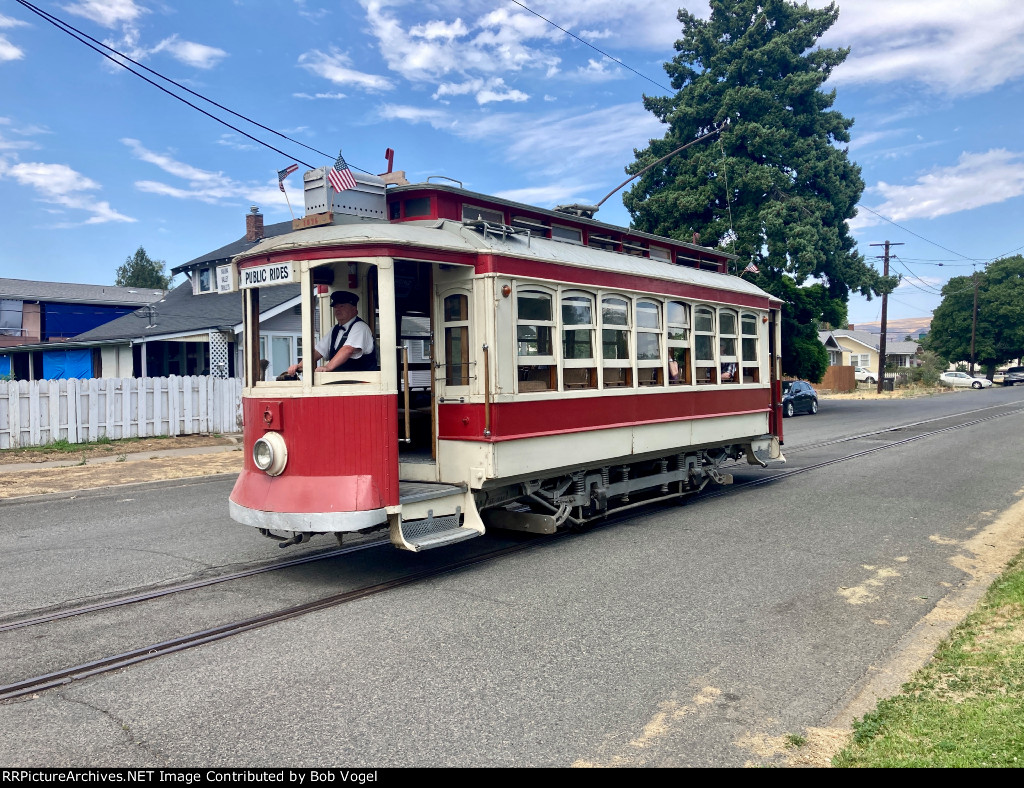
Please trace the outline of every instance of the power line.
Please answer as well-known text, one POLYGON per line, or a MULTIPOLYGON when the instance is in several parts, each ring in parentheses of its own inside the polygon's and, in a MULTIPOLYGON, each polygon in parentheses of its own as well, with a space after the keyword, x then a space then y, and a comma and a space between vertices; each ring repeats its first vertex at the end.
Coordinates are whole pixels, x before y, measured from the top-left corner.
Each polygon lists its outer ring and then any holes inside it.
POLYGON ((674 91, 656 82, 650 78, 631 67, 625 63, 562 27, 533 10, 528 7, 518 0, 510 0, 515 4, 583 44, 630 71, 640 77, 652 83, 660 89, 672 94, 674 91))
POLYGON ((885 216, 864 205, 859 204, 857 208, 862 208, 904 231, 932 245, 942 249, 963 259, 976 263, 982 263, 982 261, 967 256, 943 246, 908 229, 885 216))
MULTIPOLYGON (((156 71, 138 62, 122 52, 99 41, 57 17, 42 10, 25 0, 15 0, 20 4, 55 27, 114 63, 170 96, 258 144, 314 170, 313 166, 259 139, 205 110, 150 79, 100 49, 101 47, 178 88, 202 100, 251 124, 320 155, 333 159, 331 155, 293 139, 240 113, 236 112, 156 71)), ((351 164, 349 165, 362 172, 369 172, 351 164)))

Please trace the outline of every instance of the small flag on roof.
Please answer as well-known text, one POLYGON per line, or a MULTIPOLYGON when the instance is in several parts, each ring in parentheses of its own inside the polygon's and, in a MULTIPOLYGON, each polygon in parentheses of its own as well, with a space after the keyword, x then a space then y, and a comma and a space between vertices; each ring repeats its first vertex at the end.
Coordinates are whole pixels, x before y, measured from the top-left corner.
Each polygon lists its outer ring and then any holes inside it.
POLYGON ((298 164, 292 164, 285 168, 278 171, 279 187, 282 192, 285 191, 283 183, 286 177, 298 169, 298 164))
POLYGON ((743 273, 748 273, 759 274, 759 269, 753 262, 749 262, 745 269, 743 273))
POLYGON ((328 180, 335 192, 341 192, 348 189, 356 188, 356 182, 349 168, 342 155, 340 150, 339 155, 332 169, 328 170, 328 180))

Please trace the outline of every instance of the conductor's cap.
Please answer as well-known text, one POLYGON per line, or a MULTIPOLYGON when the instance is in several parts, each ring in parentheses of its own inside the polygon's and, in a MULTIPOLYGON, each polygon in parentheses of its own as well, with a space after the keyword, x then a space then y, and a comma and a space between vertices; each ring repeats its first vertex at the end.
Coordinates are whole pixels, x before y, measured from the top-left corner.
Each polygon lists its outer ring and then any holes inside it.
POLYGON ((359 297, 354 293, 346 291, 336 291, 331 294, 330 303, 332 307, 342 304, 349 304, 354 306, 358 304, 359 297))

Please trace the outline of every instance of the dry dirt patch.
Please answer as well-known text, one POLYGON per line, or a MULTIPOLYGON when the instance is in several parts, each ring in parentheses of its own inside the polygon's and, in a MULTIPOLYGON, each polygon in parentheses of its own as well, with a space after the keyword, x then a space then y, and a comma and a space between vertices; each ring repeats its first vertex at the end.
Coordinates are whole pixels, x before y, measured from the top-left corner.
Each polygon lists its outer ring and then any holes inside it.
POLYGON ((188 435, 184 436, 121 441, 115 441, 105 444, 90 444, 68 450, 56 450, 45 447, 0 450, 0 465, 57 461, 72 463, 100 458, 116 458, 122 455, 176 449, 202 447, 228 446, 237 444, 234 439, 219 435, 188 435))
POLYGON ((152 481, 168 480, 240 472, 243 463, 241 446, 229 437, 192 435, 173 438, 152 439, 88 446, 74 452, 20 449, 0 451, 0 500, 23 496, 65 492, 152 481), (154 453, 174 449, 188 449, 223 448, 215 453, 167 457, 155 456, 154 453), (11 469, 15 465, 25 463, 44 463, 53 461, 66 462, 66 466, 11 469))

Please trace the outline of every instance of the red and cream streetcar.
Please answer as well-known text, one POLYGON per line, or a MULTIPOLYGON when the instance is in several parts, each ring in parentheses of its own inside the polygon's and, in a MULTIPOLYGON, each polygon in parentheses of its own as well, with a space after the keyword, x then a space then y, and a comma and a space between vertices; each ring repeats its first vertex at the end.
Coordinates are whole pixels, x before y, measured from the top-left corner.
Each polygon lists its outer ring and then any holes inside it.
POLYGON ((217 274, 228 287, 242 290, 245 310, 244 468, 229 499, 232 518, 288 545, 316 536, 388 528, 394 546, 417 552, 483 534, 488 527, 550 533, 561 527, 576 527, 625 507, 696 494, 710 481, 731 482, 722 463, 743 458, 754 465, 780 458, 781 414, 779 403, 779 301, 744 279, 726 273, 730 258, 720 251, 598 222, 584 205, 545 210, 440 183, 388 186, 383 178, 356 174, 357 186, 334 194, 325 168, 304 174, 306 216, 293 222, 296 231, 264 240, 217 274), (298 282, 302 293, 302 347, 309 349, 334 326, 333 304, 352 303, 374 338, 375 360, 361 369, 316 370, 311 357, 298 380, 260 380, 258 306, 263 288, 298 282))

